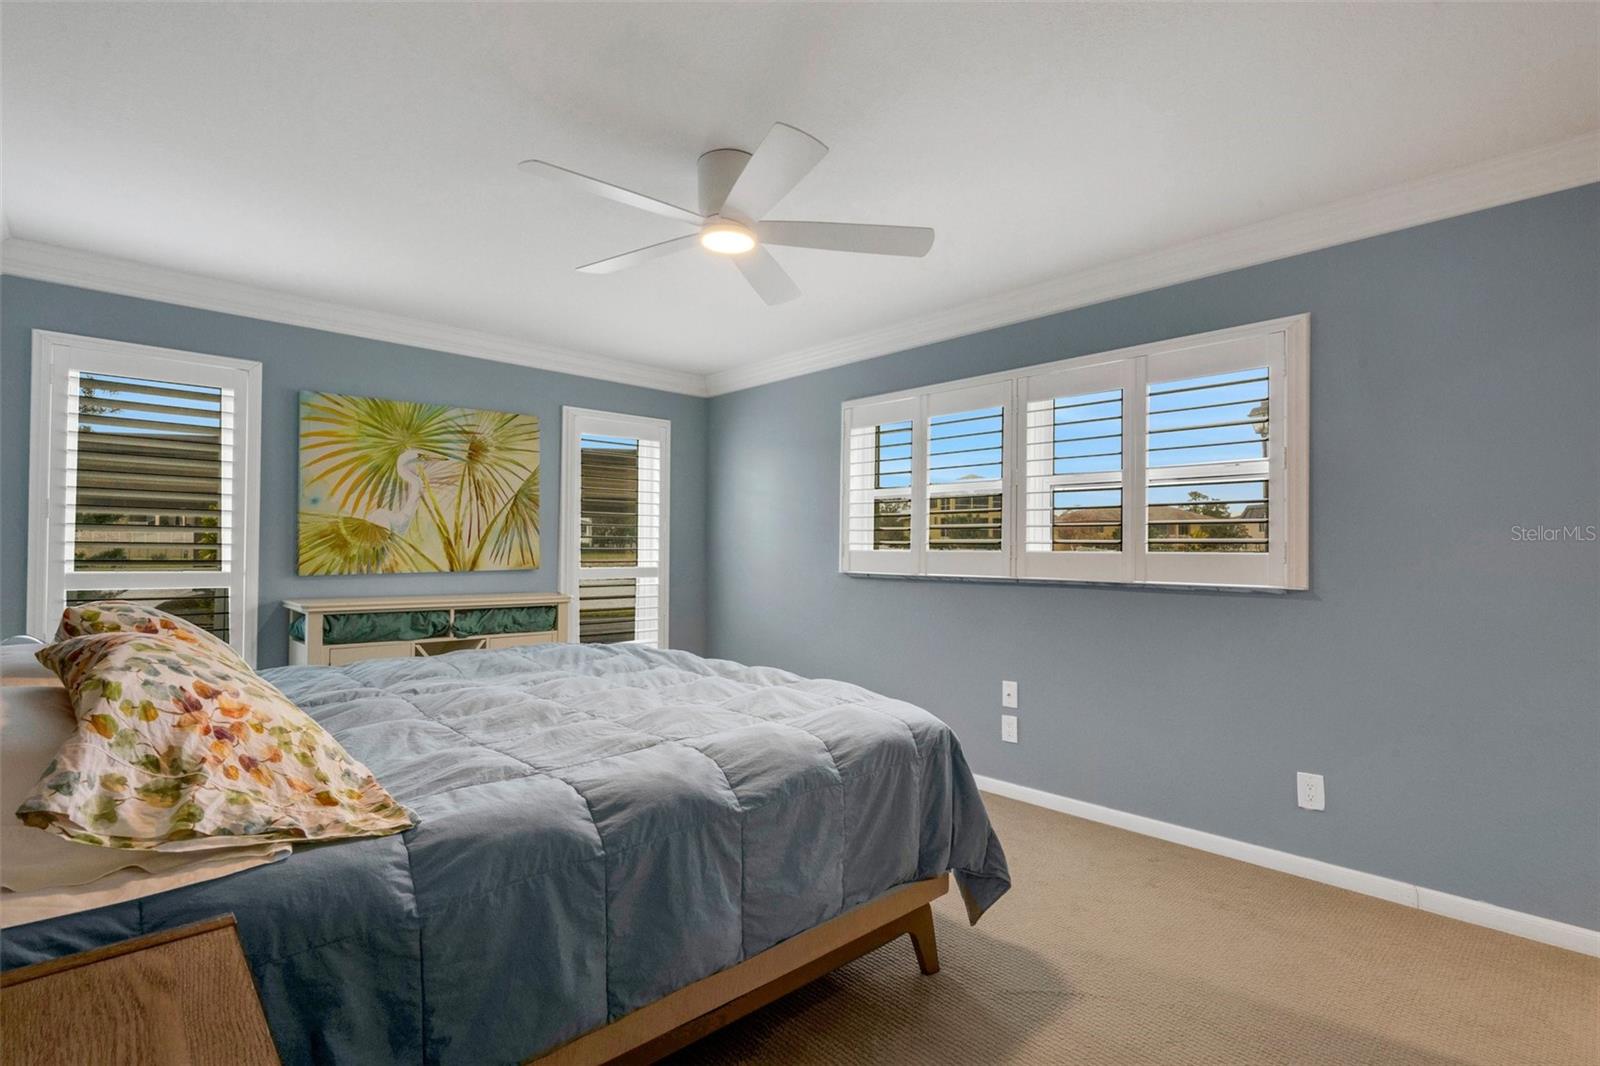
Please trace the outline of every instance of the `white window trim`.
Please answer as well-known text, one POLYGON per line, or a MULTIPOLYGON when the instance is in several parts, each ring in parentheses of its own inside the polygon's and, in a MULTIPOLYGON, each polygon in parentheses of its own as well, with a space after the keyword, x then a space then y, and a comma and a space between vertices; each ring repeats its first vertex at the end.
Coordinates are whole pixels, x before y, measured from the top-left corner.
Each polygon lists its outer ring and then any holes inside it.
POLYGON ((670 604, 671 450, 669 420, 569 406, 562 406, 562 472, 560 488, 560 530, 559 543, 561 591, 572 598, 572 631, 576 640, 582 640, 579 602, 581 517, 580 483, 581 473, 581 435, 589 434, 659 440, 661 447, 660 565, 652 568, 604 567, 604 577, 656 576, 658 581, 658 612, 657 647, 668 649, 670 604))
MULTIPOLYGON (((1271 591, 1309 589, 1309 361, 1309 314, 1303 314, 848 401, 842 405, 840 509, 840 571, 846 574, 948 577, 1034 582, 1159 585, 1271 591), (1238 558, 1187 553, 1147 566, 1153 554, 1143 550, 1106 553, 1111 562, 1078 561, 1072 573, 1025 560, 1027 411, 1030 379, 1059 374, 1091 381, 1120 377, 1124 383, 1123 545, 1145 542, 1144 502, 1147 488, 1145 422, 1147 371, 1153 365, 1182 366, 1181 376, 1204 375, 1210 354, 1196 350, 1260 338, 1275 355, 1269 370, 1273 417, 1270 499, 1281 501, 1269 526, 1271 580, 1239 576, 1238 558), (914 456, 924 452, 929 404, 942 394, 986 386, 1009 386, 1014 392, 1007 423, 1005 484, 1009 573, 930 573, 922 551, 910 565, 893 569, 864 565, 874 553, 848 551, 848 447, 853 415, 869 406, 914 404, 919 414, 913 423, 914 456), (1175 560, 1187 564, 1183 575, 1174 575, 1175 560)), ((927 494, 920 473, 913 478, 913 537, 925 536, 927 494)), ((1218 463, 1205 467, 1208 476, 1227 475, 1218 463)), ((1172 469, 1163 468, 1163 479, 1176 476, 1172 469)), ((1175 372, 1157 374, 1155 380, 1179 375, 1175 372)))
POLYGON ((131 587, 215 587, 225 584, 230 588, 230 633, 232 646, 254 666, 258 615, 261 362, 34 329, 30 431, 28 626, 34 635, 47 640, 55 633, 66 590, 61 567, 46 564, 52 554, 51 465, 60 428, 52 422, 54 394, 68 368, 86 368, 146 377, 184 380, 186 375, 205 381, 226 379, 238 397, 234 411, 234 447, 244 455, 235 459, 235 482, 243 488, 234 499, 235 533, 229 574, 212 571, 155 571, 124 574, 114 583, 131 587))

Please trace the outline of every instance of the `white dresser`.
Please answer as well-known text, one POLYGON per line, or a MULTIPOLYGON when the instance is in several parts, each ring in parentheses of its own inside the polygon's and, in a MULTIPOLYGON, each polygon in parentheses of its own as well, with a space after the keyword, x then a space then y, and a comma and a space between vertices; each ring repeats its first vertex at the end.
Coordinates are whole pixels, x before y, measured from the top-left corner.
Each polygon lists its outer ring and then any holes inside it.
POLYGON ((351 597, 285 600, 290 626, 289 661, 291 665, 343 665, 361 660, 445 654, 451 652, 570 641, 572 597, 558 593, 494 593, 490 594, 383 597, 351 597))

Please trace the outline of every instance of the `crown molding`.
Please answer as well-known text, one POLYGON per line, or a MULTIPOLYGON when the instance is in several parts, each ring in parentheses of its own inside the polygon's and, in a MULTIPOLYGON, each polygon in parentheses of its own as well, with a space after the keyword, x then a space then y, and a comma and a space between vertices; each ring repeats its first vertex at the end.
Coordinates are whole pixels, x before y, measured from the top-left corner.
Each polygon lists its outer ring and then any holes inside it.
POLYGON ((1089 269, 895 325, 706 376, 709 395, 719 395, 1255 265, 1600 181, 1600 133, 1589 134, 1313 208, 1089 269))
POLYGON ((38 242, 9 237, 0 244, 0 272, 10 275, 275 322, 659 390, 705 396, 705 377, 697 373, 678 371, 428 321, 299 296, 275 290, 211 278, 38 242))
POLYGON ((1341 244, 1600 181, 1600 133, 1589 134, 1110 263, 908 321, 708 375, 673 370, 226 281, 12 237, 0 242, 0 272, 90 289, 694 396, 728 393, 1341 244))

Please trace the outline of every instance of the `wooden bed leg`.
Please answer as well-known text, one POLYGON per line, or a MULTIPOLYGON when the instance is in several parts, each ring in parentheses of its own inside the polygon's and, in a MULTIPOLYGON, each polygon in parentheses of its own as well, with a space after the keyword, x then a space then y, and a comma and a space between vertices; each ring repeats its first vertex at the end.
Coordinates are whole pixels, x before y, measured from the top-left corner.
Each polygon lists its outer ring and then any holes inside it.
POLYGON ((937 974, 940 969, 938 950, 931 906, 926 904, 906 917, 910 927, 908 931, 911 938, 921 972, 925 975, 937 974))

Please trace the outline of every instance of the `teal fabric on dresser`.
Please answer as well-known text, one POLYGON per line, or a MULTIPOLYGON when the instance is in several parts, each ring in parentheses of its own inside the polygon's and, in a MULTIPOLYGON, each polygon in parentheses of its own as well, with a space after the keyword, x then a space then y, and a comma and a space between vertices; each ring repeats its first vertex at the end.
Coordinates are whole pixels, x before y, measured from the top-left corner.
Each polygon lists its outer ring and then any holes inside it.
MULTIPOLYGON (((449 611, 415 611, 411 612, 366 612, 331 614, 323 616, 322 641, 328 645, 375 642, 415 640, 446 635, 450 632, 449 611)), ((305 641, 305 615, 295 615, 291 622, 290 635, 295 641, 305 641)))
POLYGON ((456 610, 452 633, 458 637, 465 637, 511 633, 547 632, 556 628, 556 607, 549 605, 530 605, 526 606, 456 610))

